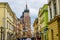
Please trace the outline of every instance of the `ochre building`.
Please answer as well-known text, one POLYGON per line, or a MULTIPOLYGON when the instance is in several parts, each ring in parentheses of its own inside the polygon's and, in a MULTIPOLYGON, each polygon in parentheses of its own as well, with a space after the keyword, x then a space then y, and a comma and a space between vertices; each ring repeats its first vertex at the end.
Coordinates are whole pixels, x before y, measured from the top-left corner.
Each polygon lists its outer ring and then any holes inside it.
POLYGON ((60 40, 60 0, 49 0, 49 16, 48 29, 48 40, 60 40))
POLYGON ((15 14, 11 9, 8 3, 4 2, 0 2, 0 39, 3 40, 15 40, 16 36, 15 38, 15 35, 16 31, 15 33, 16 21, 17 19, 15 14))

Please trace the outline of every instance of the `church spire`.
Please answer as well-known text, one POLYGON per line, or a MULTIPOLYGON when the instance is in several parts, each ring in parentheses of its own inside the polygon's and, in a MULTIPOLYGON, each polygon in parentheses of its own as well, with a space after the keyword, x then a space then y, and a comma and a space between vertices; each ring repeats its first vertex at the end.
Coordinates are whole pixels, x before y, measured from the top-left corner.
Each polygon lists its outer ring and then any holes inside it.
POLYGON ((28 9, 27 5, 27 1, 26 4, 26 9, 28 9))
POLYGON ((27 1, 26 3, 26 7, 24 11, 25 12, 29 12, 28 6, 27 5, 27 1))
POLYGON ((27 3, 26 5, 26 10, 27 8, 27 3))

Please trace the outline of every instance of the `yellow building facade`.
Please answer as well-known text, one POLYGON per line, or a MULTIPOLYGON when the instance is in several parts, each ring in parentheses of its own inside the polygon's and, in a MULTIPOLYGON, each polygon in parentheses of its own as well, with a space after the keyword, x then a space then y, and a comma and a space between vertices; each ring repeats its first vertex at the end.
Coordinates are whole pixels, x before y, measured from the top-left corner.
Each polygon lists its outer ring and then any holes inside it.
POLYGON ((48 33, 49 40, 60 40, 60 35, 59 28, 60 30, 59 24, 60 26, 59 22, 60 24, 60 17, 57 17, 57 18, 53 20, 50 22, 49 21, 49 25, 48 29, 49 28, 48 32, 49 34, 48 33))
POLYGON ((60 0, 49 0, 49 16, 48 29, 48 40, 60 40, 60 11, 59 13, 60 9, 60 0))
POLYGON ((41 30, 40 31, 41 27, 40 20, 40 10, 39 8, 38 17, 38 25, 39 29, 38 27, 39 34, 41 30))
POLYGON ((20 35, 22 39, 23 37, 23 25, 20 19, 20 35))
POLYGON ((33 25, 34 29, 34 37, 37 38, 38 26, 38 18, 36 18, 33 25))
POLYGON ((15 33, 16 21, 17 19, 15 14, 11 9, 8 3, 0 2, 0 30, 1 28, 0 32, 0 36, 1 34, 0 39, 3 40, 3 39, 6 40, 14 40, 15 38, 15 33))

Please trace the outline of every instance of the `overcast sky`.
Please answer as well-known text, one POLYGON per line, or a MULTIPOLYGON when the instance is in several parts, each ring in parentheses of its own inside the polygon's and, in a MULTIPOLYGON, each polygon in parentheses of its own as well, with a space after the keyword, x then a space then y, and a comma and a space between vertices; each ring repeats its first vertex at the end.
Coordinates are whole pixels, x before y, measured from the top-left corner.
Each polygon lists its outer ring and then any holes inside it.
MULTIPOLYGON (((36 17, 37 18, 38 17, 38 13, 39 9, 40 8, 45 4, 47 3, 47 0, 5 0, 0 0, 0 2, 8 2, 11 8, 15 13, 18 18, 20 18, 20 16, 21 16, 23 11, 24 11, 26 3, 26 1, 27 1, 28 8, 30 11, 31 23, 31 25, 32 25, 36 17)), ((31 26, 31 28, 33 31, 33 26, 31 26)))

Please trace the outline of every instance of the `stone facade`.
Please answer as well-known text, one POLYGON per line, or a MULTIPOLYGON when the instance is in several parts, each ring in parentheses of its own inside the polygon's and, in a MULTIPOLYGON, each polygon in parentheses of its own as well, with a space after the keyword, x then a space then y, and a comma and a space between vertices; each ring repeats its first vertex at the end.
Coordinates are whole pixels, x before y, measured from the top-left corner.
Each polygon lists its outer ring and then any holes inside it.
POLYGON ((34 30, 34 36, 35 40, 37 39, 37 36, 39 36, 38 32, 39 34, 38 29, 38 18, 36 18, 33 24, 34 30))
POLYGON ((48 39, 51 40, 60 40, 60 11, 59 13, 60 9, 60 2, 59 4, 60 0, 49 0, 49 16, 48 29, 48 39))
POLYGON ((33 25, 34 27, 34 37, 36 38, 37 35, 36 34, 38 30, 38 18, 36 18, 33 25))
POLYGON ((60 17, 59 16, 57 17, 50 22, 49 21, 48 32, 49 35, 48 36, 49 40, 59 40, 60 38, 60 17))
POLYGON ((0 35, 0 39, 3 40, 13 40, 15 37, 15 35, 16 31, 15 33, 16 21, 17 19, 15 14, 11 9, 8 3, 0 2, 0 28, 1 26, 0 35), (2 30, 2 34, 1 32, 2 30))

